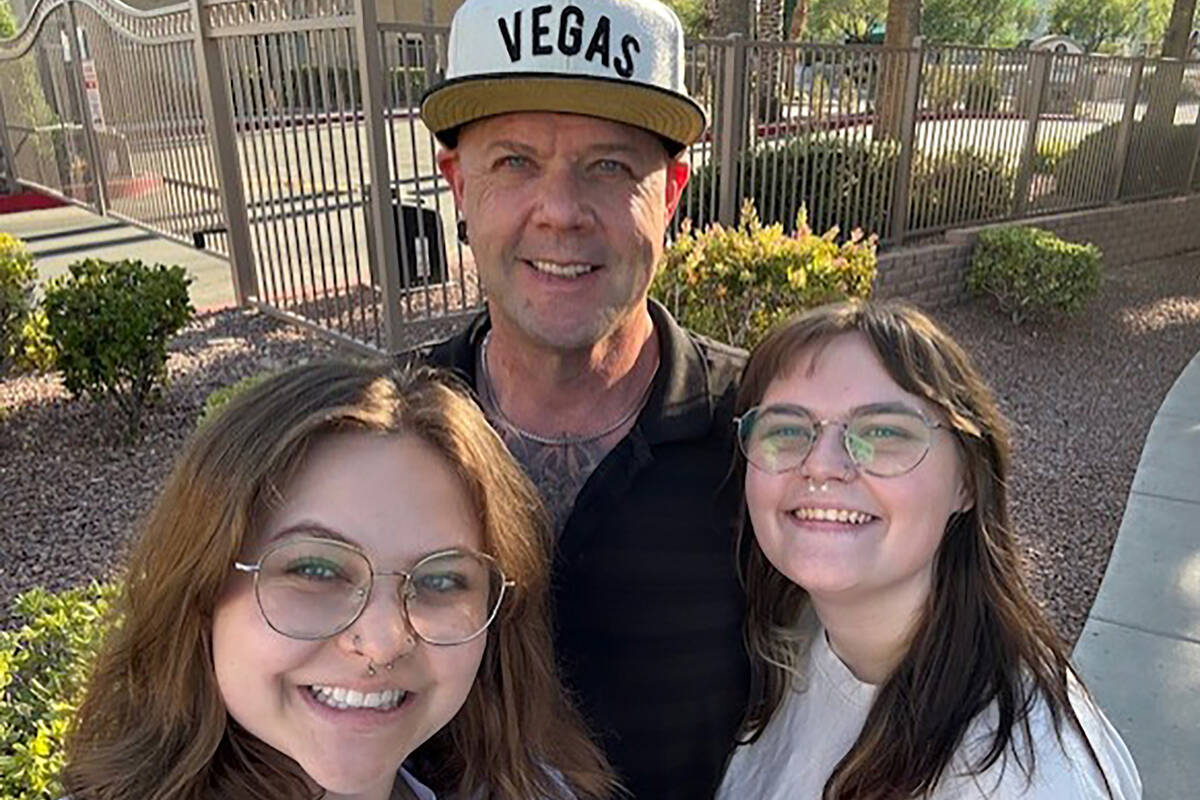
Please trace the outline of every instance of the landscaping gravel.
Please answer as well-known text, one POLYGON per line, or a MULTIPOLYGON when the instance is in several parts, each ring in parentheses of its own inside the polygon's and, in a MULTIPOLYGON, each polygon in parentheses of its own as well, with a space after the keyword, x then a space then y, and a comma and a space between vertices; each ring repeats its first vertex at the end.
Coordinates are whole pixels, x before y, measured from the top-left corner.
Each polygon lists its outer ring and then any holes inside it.
MULTIPOLYGON (((1176 376, 1200 347, 1200 253, 1108 270, 1101 293, 1083 316, 1014 326, 982 300, 935 312, 975 357, 1012 422, 1016 448, 1011 494, 1015 519, 1035 591, 1062 632, 1072 642, 1079 634, 1108 560, 1145 435, 1157 409, 1176 376)), ((209 391, 249 374, 336 353, 333 347, 313 334, 252 312, 231 310, 202 315, 171 345, 170 387, 161 405, 149 415, 143 441, 136 447, 119 446, 115 427, 103 410, 69 397, 56 377, 17 377, 0 381, 0 626, 13 624, 8 609, 15 594, 37 585, 58 589, 110 574, 189 432, 209 391)))

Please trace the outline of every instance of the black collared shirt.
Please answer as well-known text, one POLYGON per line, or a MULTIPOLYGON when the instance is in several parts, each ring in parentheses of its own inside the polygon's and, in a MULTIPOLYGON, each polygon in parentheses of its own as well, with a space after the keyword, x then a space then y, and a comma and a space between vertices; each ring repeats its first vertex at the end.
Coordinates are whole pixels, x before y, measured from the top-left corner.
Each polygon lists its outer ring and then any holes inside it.
MULTIPOLYGON (((640 800, 704 800, 712 797, 746 707, 749 669, 742 636, 745 600, 735 574, 734 535, 742 488, 727 479, 734 450, 732 408, 746 353, 683 330, 662 306, 651 301, 650 310, 660 345, 660 366, 648 399, 632 430, 608 453, 583 486, 556 547, 552 584, 556 648, 566 682, 626 787, 640 800)), ((417 352, 415 360, 455 370, 471 387, 476 386, 476 352, 491 323, 483 313, 457 336, 417 352)))

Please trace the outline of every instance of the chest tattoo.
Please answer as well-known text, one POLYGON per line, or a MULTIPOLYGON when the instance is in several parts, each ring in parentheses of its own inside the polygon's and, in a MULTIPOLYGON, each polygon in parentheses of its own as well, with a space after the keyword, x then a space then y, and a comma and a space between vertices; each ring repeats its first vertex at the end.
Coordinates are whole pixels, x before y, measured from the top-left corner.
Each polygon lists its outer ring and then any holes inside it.
POLYGON ((615 441, 599 440, 581 443, 559 444, 545 444, 529 440, 501 422, 492 422, 518 462, 538 490, 547 509, 556 539, 562 532, 580 491, 591 474, 611 449, 615 441))

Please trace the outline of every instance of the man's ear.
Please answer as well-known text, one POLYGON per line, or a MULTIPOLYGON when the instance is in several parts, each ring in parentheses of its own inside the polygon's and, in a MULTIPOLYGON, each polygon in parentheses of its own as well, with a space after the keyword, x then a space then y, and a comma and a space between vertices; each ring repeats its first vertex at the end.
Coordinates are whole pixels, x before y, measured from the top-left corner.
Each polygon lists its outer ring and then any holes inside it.
POLYGON ((455 148, 439 148, 436 159, 439 171, 450 186, 457 207, 462 210, 463 186, 463 175, 459 150, 455 148))
POLYGON ((687 162, 680 159, 672 159, 667 163, 666 185, 665 189, 666 215, 665 222, 669 223, 677 208, 690 175, 690 168, 687 162))

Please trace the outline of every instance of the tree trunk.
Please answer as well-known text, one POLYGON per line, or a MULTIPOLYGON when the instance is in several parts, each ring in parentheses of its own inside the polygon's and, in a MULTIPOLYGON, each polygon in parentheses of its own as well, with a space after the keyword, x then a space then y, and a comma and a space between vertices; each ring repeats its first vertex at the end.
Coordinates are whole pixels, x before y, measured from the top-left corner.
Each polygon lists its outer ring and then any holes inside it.
MULTIPOLYGON (((1145 122, 1146 129, 1173 126, 1183 78, 1183 63, 1159 63, 1156 68, 1151 83, 1145 122)), ((1169 22, 1163 39, 1162 58, 1186 59, 1188 41, 1191 31, 1197 0, 1175 0, 1169 22)))
POLYGON ((796 4, 794 8, 789 31, 788 39, 791 41, 799 41, 803 35, 806 25, 810 9, 811 0, 796 0, 796 4))
POLYGON ((740 34, 748 38, 751 32, 751 11, 750 0, 709 0, 709 6, 712 34, 721 37, 736 33, 740 34))
MULTIPOLYGON (((781 98, 783 54, 782 50, 777 48, 756 48, 758 65, 756 103, 756 119, 760 122, 773 122, 781 119, 783 106, 781 98)), ((776 43, 784 41, 784 0, 762 0, 759 16, 756 21, 757 37, 759 41, 776 43)))
MULTIPOLYGON (((892 57, 884 59, 878 85, 877 112, 874 136, 878 139, 897 139, 900 135, 906 80, 905 70, 906 60, 892 57)), ((912 48, 920 32, 921 0, 890 0, 889 5, 884 44, 885 48, 912 48)))

